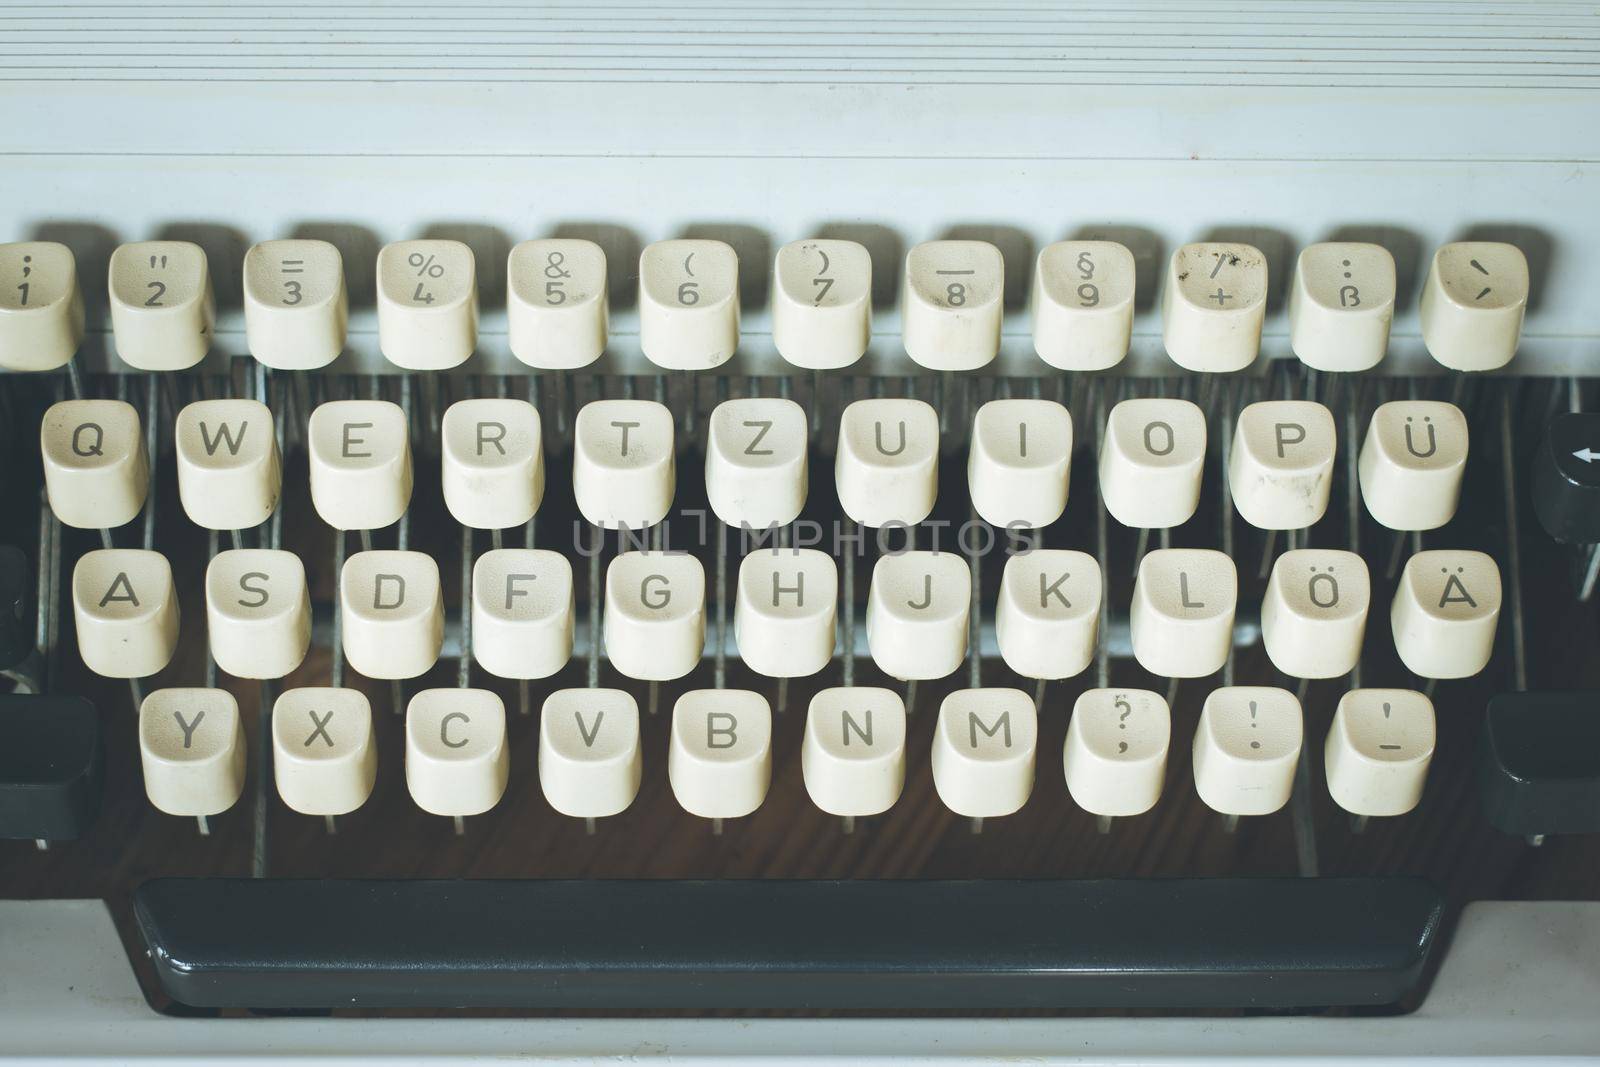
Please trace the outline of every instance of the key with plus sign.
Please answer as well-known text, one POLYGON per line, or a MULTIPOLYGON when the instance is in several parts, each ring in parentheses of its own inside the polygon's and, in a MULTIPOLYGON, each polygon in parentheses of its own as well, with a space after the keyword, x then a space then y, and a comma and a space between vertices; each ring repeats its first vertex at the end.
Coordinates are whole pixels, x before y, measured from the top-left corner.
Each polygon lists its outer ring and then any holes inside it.
POLYGON ((1170 262, 1162 306, 1163 338, 1168 353, 1180 367, 1193 371, 1226 373, 1241 369, 1254 361, 1258 352, 1267 290, 1267 264, 1265 256, 1251 245, 1220 242, 1188 244, 1175 251, 1170 262))

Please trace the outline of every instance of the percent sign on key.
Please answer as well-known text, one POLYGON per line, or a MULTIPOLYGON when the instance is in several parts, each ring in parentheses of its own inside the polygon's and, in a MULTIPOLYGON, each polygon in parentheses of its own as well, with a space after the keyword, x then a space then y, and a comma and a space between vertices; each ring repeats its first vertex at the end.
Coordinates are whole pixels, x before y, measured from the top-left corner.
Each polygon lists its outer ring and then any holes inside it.
MULTIPOLYGON (((407 260, 408 265, 416 270, 416 277, 420 279, 431 278, 438 279, 444 275, 444 267, 436 262, 432 254, 427 255, 417 252, 410 255, 407 260)), ((435 298, 431 291, 425 291, 425 281, 418 281, 413 297, 414 302, 431 304, 435 298)))

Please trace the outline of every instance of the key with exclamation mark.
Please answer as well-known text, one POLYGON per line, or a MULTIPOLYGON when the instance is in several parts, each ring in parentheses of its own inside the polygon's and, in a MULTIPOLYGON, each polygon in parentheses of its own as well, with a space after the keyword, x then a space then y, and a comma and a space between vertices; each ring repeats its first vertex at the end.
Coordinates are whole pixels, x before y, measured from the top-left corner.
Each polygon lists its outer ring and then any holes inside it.
POLYGON ((1277 811, 1289 800, 1302 743, 1303 727, 1301 707, 1294 695, 1283 689, 1266 687, 1226 687, 1215 690, 1206 700, 1194 741, 1193 758, 1196 789, 1207 805, 1226 816, 1263 815, 1277 811))

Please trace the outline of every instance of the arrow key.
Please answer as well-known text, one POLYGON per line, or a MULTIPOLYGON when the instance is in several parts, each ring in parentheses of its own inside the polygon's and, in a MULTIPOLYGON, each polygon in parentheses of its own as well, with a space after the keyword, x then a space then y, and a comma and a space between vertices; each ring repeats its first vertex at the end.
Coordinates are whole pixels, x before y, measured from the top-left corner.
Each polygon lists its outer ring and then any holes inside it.
POLYGON ((1563 412, 1554 416, 1547 427, 1533 472, 1533 503, 1542 526, 1557 541, 1573 544, 1589 544, 1600 542, 1600 413, 1563 412))

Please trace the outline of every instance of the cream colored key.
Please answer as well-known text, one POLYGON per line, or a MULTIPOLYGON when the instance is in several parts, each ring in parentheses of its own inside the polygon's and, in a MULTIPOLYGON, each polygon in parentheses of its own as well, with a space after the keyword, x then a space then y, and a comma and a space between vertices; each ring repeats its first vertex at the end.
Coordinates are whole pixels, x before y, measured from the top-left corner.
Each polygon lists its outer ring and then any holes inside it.
POLYGON ((525 549, 497 549, 480 555, 473 567, 471 651, 480 666, 497 677, 525 679, 547 678, 566 666, 572 651, 575 613, 573 575, 570 560, 555 551, 525 549))
POLYGON ((724 364, 737 350, 739 339, 739 274, 737 256, 732 247, 718 240, 666 240, 645 246, 639 261, 639 321, 641 350, 653 364, 667 369, 708 370, 724 364))
POLYGON ((343 649, 351 667, 371 679, 409 679, 427 672, 437 662, 443 639, 444 614, 438 565, 431 557, 421 552, 382 550, 357 552, 347 559, 340 576, 340 603, 343 649))
POLYGON ((590 241, 574 239, 544 239, 521 242, 510 251, 507 266, 507 319, 510 350, 525 365, 548 370, 578 369, 592 364, 605 351, 609 330, 607 262, 602 247, 590 241))
POLYGON ((243 277, 246 338, 251 354, 264 365, 275 369, 304 370, 325 367, 343 351, 347 336, 348 300, 341 254, 335 245, 320 240, 294 239, 262 242, 251 247, 244 260, 243 277))
POLYGON ((1302 529, 1316 524, 1327 510, 1337 441, 1333 414, 1322 404, 1303 401, 1267 401, 1250 404, 1239 413, 1230 457, 1229 490, 1236 509, 1247 522, 1265 530, 1302 529))
POLYGON ((813 549, 774 549, 753 551, 740 564, 733 617, 735 642, 742 660, 756 673, 769 677, 788 678, 812 675, 827 666, 834 652, 837 598, 837 564, 827 553, 813 549))
POLYGON ((642 770, 639 711, 634 697, 622 689, 558 689, 545 700, 541 714, 538 755, 538 776, 545 798, 558 813, 577 818, 601 818, 619 814, 630 806, 638 793, 642 770))
POLYGON ((716 516, 727 525, 763 529, 790 524, 802 512, 808 489, 808 421, 804 410, 791 400, 776 398, 747 398, 722 402, 713 410, 709 419, 705 475, 708 501, 716 516))
POLYGON ((1218 551, 1206 549, 1162 549, 1148 552, 1139 564, 1130 614, 1133 653, 1138 662, 1155 675, 1176 678, 1203 677, 1222 668, 1231 645, 1237 598, 1237 573, 1232 559, 1218 551))
POLYGON ((524 525, 537 511, 544 494, 545 470, 540 416, 534 406, 523 400, 482 398, 459 401, 447 407, 441 427, 442 489, 447 509, 458 523, 476 529, 503 529, 524 525))
POLYGON ((950 240, 924 242, 911 248, 905 263, 901 312, 904 348, 914 362, 933 371, 975 370, 992 362, 998 353, 1003 313, 1004 263, 1000 249, 987 242, 950 240))
POLYGON ((1431 530, 1442 526, 1451 520, 1458 506, 1469 443, 1468 424, 1459 407, 1442 401, 1404 401, 1385 403, 1375 410, 1359 455, 1359 475, 1362 498, 1370 515, 1381 524, 1395 530, 1431 530))
POLYGON ((77 277, 75 259, 70 249, 59 243, 34 241, 0 244, 0 369, 16 371, 44 371, 56 369, 72 359, 83 339, 85 327, 84 304, 77 277))
POLYGON ((1109 514, 1119 522, 1133 528, 1164 529, 1184 524, 1198 508, 1207 444, 1207 429, 1204 415, 1195 404, 1177 399, 1137 398, 1116 403, 1109 414, 1099 462, 1099 486, 1109 514))
POLYGON ((1037 713, 1032 699, 1020 690, 1005 688, 956 690, 943 699, 934 732, 931 762, 933 780, 941 801, 954 813, 971 818, 990 818, 1011 815, 1024 805, 1032 791, 1035 774, 1037 741, 1037 713))
POLYGON ((478 301, 473 251, 464 243, 452 240, 409 240, 383 246, 377 260, 377 291, 379 348, 392 364, 411 370, 441 370, 456 367, 470 357, 477 343, 478 301))
POLYGON ((1477 551, 1437 550, 1417 553, 1407 561, 1391 607, 1391 627, 1398 656, 1409 670, 1424 678, 1452 679, 1471 676, 1481 671, 1491 658, 1502 599, 1501 577, 1493 558, 1477 551))
POLYGON ((1072 677, 1086 669, 1096 650, 1102 595, 1102 575, 1095 558, 1082 552, 1052 549, 1039 549, 1010 556, 1005 565, 995 609, 996 634, 1001 657, 1010 668, 1025 677, 1051 680, 1072 677))
POLYGON ((836 490, 843 510, 850 518, 866 526, 915 525, 928 516, 936 499, 938 478, 939 422, 933 407, 921 401, 904 399, 869 399, 848 404, 841 417, 835 468, 836 490))
POLYGON ((1354 815, 1377 817, 1402 815, 1414 809, 1421 798, 1437 737, 1433 703, 1423 693, 1399 689, 1356 689, 1342 696, 1325 742, 1324 757, 1329 793, 1340 807, 1354 815))
POLYGON ((1459 242, 1444 245, 1435 252, 1422 294, 1419 311, 1424 344, 1435 360, 1449 369, 1464 371, 1485 371, 1505 366, 1516 352, 1529 293, 1529 271, 1525 254, 1514 245, 1494 242, 1459 242))
POLYGON ((810 701, 801 753, 801 765, 804 784, 813 803, 825 813, 847 817, 865 817, 880 814, 892 807, 901 795, 905 774, 906 740, 906 712, 899 694, 884 688, 850 687, 822 689, 810 701))
POLYGON ((772 294, 772 339, 781 356, 793 366, 815 370, 845 368, 860 359, 870 343, 872 300, 872 263, 867 249, 854 241, 813 239, 788 243, 776 253, 772 294))
POLYGON ((972 503, 979 516, 994 526, 1036 528, 1048 526, 1059 518, 1067 503, 1073 438, 1070 414, 1064 406, 1052 401, 1026 399, 992 400, 980 406, 975 416, 968 462, 968 486, 972 503))
POLYGON ((1367 243, 1330 242, 1311 245, 1300 252, 1290 292, 1288 314, 1292 349, 1303 364, 1316 370, 1346 372, 1369 370, 1378 364, 1386 354, 1396 295, 1396 271, 1392 254, 1380 245, 1367 243))
POLYGON ((1350 672, 1360 658, 1371 597, 1370 580, 1365 560, 1353 552, 1325 549, 1307 549, 1284 552, 1274 563, 1261 610, 1262 637, 1268 657, 1281 672, 1295 678, 1333 678, 1350 672))
POLYGON ((1278 811, 1290 798, 1303 740, 1303 718, 1299 701, 1285 689, 1265 687, 1227 687, 1214 690, 1204 703, 1193 745, 1193 770, 1196 789, 1202 800, 1212 809, 1226 815, 1246 816, 1265 815, 1278 811))
POLYGON ((246 779, 247 747, 237 701, 223 689, 177 688, 155 690, 145 698, 139 710, 139 746, 146 794, 153 806, 168 815, 205 818, 228 810, 240 799, 246 779))
POLYGON ((129 549, 111 549, 86 552, 74 567, 72 590, 74 618, 79 650, 84 664, 94 673, 111 678, 148 677, 164 669, 176 651, 181 616, 170 564, 159 552, 129 549))
POLYGON ((499 696, 490 690, 459 688, 423 690, 410 699, 406 715, 405 773, 408 790, 417 806, 430 814, 461 817, 483 814, 500 802, 510 777, 504 705, 499 696))
POLYGON ((258 526, 268 519, 278 504, 282 477, 272 412, 259 401, 247 399, 223 399, 194 402, 179 410, 174 432, 180 502, 191 520, 203 528, 214 530, 241 530, 258 526))
POLYGON ((692 555, 658 551, 621 553, 612 560, 606 573, 604 624, 605 648, 613 666, 626 677, 643 680, 664 681, 686 676, 699 662, 704 647, 705 625, 705 581, 703 565, 692 555))
POLYGON ((675 485, 673 413, 660 403, 636 400, 605 400, 588 403, 579 410, 574 426, 573 487, 578 508, 588 522, 600 527, 643 530, 661 521, 672 507, 675 485))
POLYGON ((308 425, 311 497, 318 515, 335 530, 366 530, 386 527, 399 520, 409 505, 413 482, 412 458, 404 411, 397 405, 386 401, 353 400, 328 402, 313 408, 308 425))
POLYGON ((867 634, 869 651, 876 665, 891 677, 904 680, 942 679, 958 668, 965 656, 971 592, 970 568, 964 558, 951 552, 910 551, 881 557, 874 566, 867 607, 867 634))
POLYGON ((47 495, 52 512, 64 525, 87 529, 112 529, 132 521, 144 506, 149 484, 149 465, 139 413, 130 404, 112 400, 74 400, 55 403, 44 413, 40 429, 40 445, 47 495))
POLYGON ((305 569, 299 557, 288 551, 264 549, 238 549, 219 552, 207 567, 205 585, 207 639, 212 657, 222 671, 240 678, 271 679, 286 677, 301 665, 309 648, 312 624, 311 608, 305 569))
POLYGON ((197 245, 180 241, 150 241, 119 245, 110 258, 108 276, 110 314, 117 354, 126 364, 141 370, 183 370, 201 362, 209 348, 214 330, 215 301, 205 252, 197 245))
POLYGON ((687 692, 674 703, 668 761, 668 779, 678 803, 690 814, 711 819, 737 818, 753 813, 764 801, 771 779, 771 713, 765 697, 749 690, 699 690, 687 692))
POLYGON ((277 791, 287 807, 304 815, 337 816, 353 812, 367 802, 375 783, 378 760, 373 734, 371 705, 366 696, 353 688, 291 688, 278 697, 273 706, 272 725, 274 754, 273 769, 277 791))
POLYGON ((1266 303, 1268 272, 1266 257, 1254 246, 1232 243, 1200 243, 1185 245, 1175 251, 1170 261, 1162 302, 1163 338, 1166 350, 1175 363, 1189 371, 1226 373, 1239 370, 1253 363, 1258 353, 1266 303))
POLYGON ((1072 710, 1063 750, 1063 768, 1068 791, 1078 805, 1094 815, 1109 817, 1137 816, 1151 809, 1161 796, 1170 744, 1171 723, 1168 702, 1152 691, 1137 689, 1089 689, 1078 697, 1072 710))
POLYGON ((1121 244, 1105 241, 1066 241, 1049 245, 1040 252, 1036 262, 1032 295, 1033 348, 1044 362, 1059 369, 1077 371, 1105 370, 1121 362, 1129 350, 1134 309, 1136 268, 1132 253, 1121 244))

